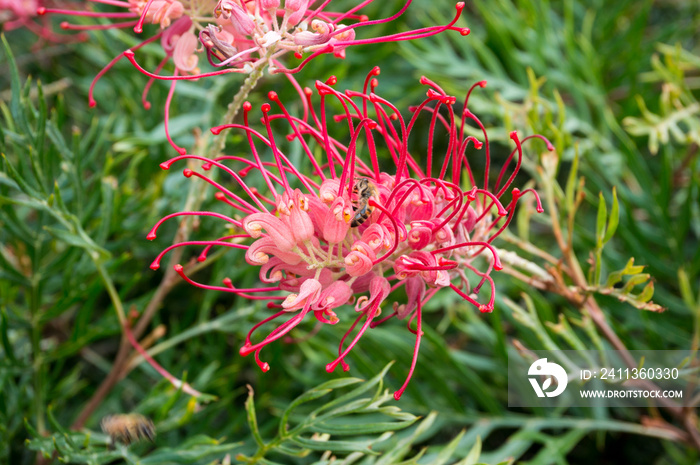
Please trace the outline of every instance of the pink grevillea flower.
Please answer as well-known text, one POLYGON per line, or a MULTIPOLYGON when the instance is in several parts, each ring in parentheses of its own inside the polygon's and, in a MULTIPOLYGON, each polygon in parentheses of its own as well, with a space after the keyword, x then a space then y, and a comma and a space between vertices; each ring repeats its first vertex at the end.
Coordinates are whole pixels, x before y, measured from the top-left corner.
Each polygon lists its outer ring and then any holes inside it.
MULTIPOLYGON (((193 21, 197 14, 199 1, 157 0, 88 0, 81 3, 73 3, 73 9, 45 6, 39 6, 34 9, 39 16, 50 15, 58 15, 79 18, 91 18, 107 20, 108 23, 93 24, 73 23, 67 21, 61 22, 61 28, 70 31, 83 31, 130 28, 141 35, 145 23, 157 25, 156 30, 149 30, 146 39, 130 50, 137 50, 152 42, 159 41, 167 55, 157 67, 158 72, 171 60, 175 65, 173 76, 200 73, 197 63, 199 58, 196 54, 199 43, 196 33, 198 23, 193 21), (111 11, 105 11, 92 7, 96 5, 107 5, 111 11), (114 7, 123 9, 123 11, 114 11, 114 7)), ((113 59, 97 74, 90 87, 89 94, 89 103, 91 107, 96 105, 93 95, 94 87, 100 78, 125 55, 120 54, 113 59)), ((146 98, 153 81, 150 80, 143 91, 142 100, 145 107, 150 109, 150 104, 146 98)))
POLYGON ((167 139, 180 154, 186 151, 173 142, 168 131, 169 109, 176 83, 181 80, 188 80, 231 73, 247 74, 269 68, 271 72, 291 74, 300 70, 312 59, 322 54, 332 54, 342 58, 348 46, 411 40, 434 35, 451 29, 467 36, 469 29, 455 26, 464 7, 464 3, 457 3, 455 16, 448 24, 432 26, 385 36, 363 38, 356 36, 363 28, 389 22, 401 16, 413 1, 408 0, 396 14, 384 19, 370 19, 361 11, 376 0, 364 0, 347 11, 330 11, 331 0, 285 0, 283 4, 278 0, 89 0, 86 5, 103 4, 111 7, 109 12, 91 8, 69 9, 39 7, 35 10, 41 15, 50 14, 108 19, 114 23, 90 25, 62 22, 61 27, 68 30, 87 30, 115 28, 133 28, 136 33, 143 33, 145 24, 157 25, 158 29, 148 31, 144 41, 114 58, 94 79, 89 92, 89 104, 94 107, 93 89, 100 77, 124 56, 141 72, 149 77, 142 96, 142 103, 148 108, 147 94, 155 79, 171 81, 171 90, 165 103, 165 126, 167 139), (145 70, 137 61, 135 52, 145 45, 160 39, 167 56, 152 70, 145 70), (287 67, 279 60, 290 52, 300 61, 297 66, 287 67), (207 60, 213 69, 203 72, 198 67, 200 53, 206 53, 207 60), (175 64, 174 71, 160 74, 170 60, 175 64), (125 10, 115 12, 114 7, 125 10))
POLYGON ((64 42, 81 41, 87 38, 86 34, 70 35, 71 36, 56 34, 47 20, 38 20, 37 15, 38 9, 44 7, 48 4, 55 6, 60 5, 60 0, 0 0, 0 24, 5 32, 21 28, 27 29, 35 34, 41 39, 51 42, 64 42))
POLYGON ((378 67, 368 75, 362 92, 334 90, 335 78, 315 84, 319 105, 312 105, 313 91, 304 88, 304 115, 295 117, 272 91, 269 95, 271 103, 262 104, 262 130, 251 124, 252 105, 244 104, 243 123, 212 128, 214 135, 225 129, 241 130, 249 146, 249 157, 226 155, 212 160, 195 155, 178 156, 160 165, 166 169, 187 158, 205 161, 203 171, 184 170, 185 176, 199 178, 217 188, 216 198, 231 207, 231 216, 213 212, 182 212, 169 215, 156 224, 147 237, 154 240, 158 228, 166 220, 183 215, 213 216, 233 227, 234 234, 210 240, 181 242, 164 250, 150 266, 157 270, 164 255, 173 248, 194 245, 205 246, 198 260, 205 261, 212 246, 244 249, 246 263, 259 269, 260 287, 240 289, 228 278, 219 287, 195 282, 179 264, 175 270, 188 282, 201 288, 219 290, 254 300, 266 300, 274 313, 252 328, 240 350, 241 355, 254 354, 256 362, 264 372, 270 367, 258 357, 265 346, 285 336, 311 314, 322 324, 334 325, 354 312, 354 322, 340 340, 337 358, 326 366, 330 373, 339 365, 348 370, 345 358, 366 331, 394 318, 407 321, 408 329, 416 335, 414 354, 406 381, 394 396, 399 400, 413 373, 422 336, 422 308, 440 289, 449 288, 483 313, 493 311, 495 292, 491 272, 503 268, 492 242, 511 223, 517 202, 528 193, 534 197, 539 212, 542 208, 536 191, 512 187, 523 158, 522 141, 515 131, 509 135, 515 147, 496 176, 492 176, 489 143, 483 124, 468 108, 469 93, 486 82, 473 85, 459 109, 455 99, 425 77, 420 80, 427 88, 427 98, 405 116, 388 101, 376 94, 378 67), (235 190, 213 180, 205 172, 214 168, 233 177, 235 190), (409 138, 416 131, 427 133, 427 146, 411 154, 409 138), (306 155, 306 163, 295 166, 287 155, 293 149, 306 155), (284 320, 262 338, 252 336, 261 326, 284 320), (478 138, 465 135, 469 123, 483 134, 478 138), (485 167, 481 176, 472 169, 476 165, 485 167), (260 185, 245 182, 256 177, 260 185), (273 128, 287 128, 282 134, 273 128))

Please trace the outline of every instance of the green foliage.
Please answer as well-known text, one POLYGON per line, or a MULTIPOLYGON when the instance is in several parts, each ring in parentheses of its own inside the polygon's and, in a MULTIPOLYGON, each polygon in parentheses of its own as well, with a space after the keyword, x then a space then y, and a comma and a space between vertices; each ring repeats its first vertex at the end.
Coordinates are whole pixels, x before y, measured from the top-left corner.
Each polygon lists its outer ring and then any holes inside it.
MULTIPOLYGON (((132 447, 119 443, 114 444, 108 435, 98 432, 76 433, 68 431, 57 422, 49 408, 48 417, 55 432, 47 437, 40 435, 27 421, 26 426, 32 438, 26 442, 29 450, 36 451, 46 459, 57 458, 60 462, 93 465, 111 464, 118 458, 129 464, 190 464, 210 462, 216 458, 240 448, 241 442, 229 442, 222 439, 215 439, 203 434, 193 436, 188 438, 176 447, 158 447, 150 452, 146 444, 136 444, 132 447), (144 457, 145 451, 149 453, 144 457)), ((187 405, 180 405, 168 411, 171 422, 174 416, 187 417, 193 415, 187 405)), ((157 429, 168 429, 168 418, 157 425, 157 429)), ((177 399, 177 393, 164 394, 173 399, 177 399)))
POLYGON ((267 442, 262 439, 257 423, 252 388, 249 387, 249 395, 246 404, 248 423, 258 448, 257 452, 251 458, 240 454, 237 459, 246 463, 275 463, 263 458, 270 454, 280 454, 289 456, 304 457, 315 451, 327 451, 335 455, 340 454, 378 455, 376 444, 386 440, 396 431, 406 428, 416 421, 418 418, 393 406, 384 406, 392 397, 387 391, 383 391, 382 380, 389 366, 373 378, 339 397, 316 408, 306 415, 301 415, 299 409, 302 405, 317 401, 337 389, 355 385, 363 381, 356 378, 342 378, 326 382, 304 393, 291 402, 281 415, 275 438, 267 442), (372 389, 376 390, 372 397, 357 398, 372 389), (290 427, 290 419, 299 417, 294 426, 290 427))
POLYGON ((659 98, 659 113, 655 114, 648 109, 642 96, 637 94, 636 99, 643 118, 627 117, 622 121, 626 129, 631 135, 648 137, 648 149, 653 154, 657 154, 660 146, 669 144, 671 135, 678 144, 687 145, 700 143, 700 103, 695 98, 690 87, 698 85, 687 81, 686 74, 700 68, 700 57, 682 49, 679 45, 675 47, 663 44, 658 44, 658 51, 663 54, 663 60, 657 55, 653 56, 651 62, 653 71, 641 76, 648 81, 662 83, 659 98))
MULTIPOLYGON (((347 87, 360 86, 370 66, 382 66, 381 92, 401 106, 415 104, 423 90, 414 77, 424 74, 458 97, 476 81, 488 80, 486 90, 476 89, 469 103, 487 126, 494 145, 494 164, 503 163, 509 132, 546 135, 557 149, 550 154, 539 141, 527 142, 523 166, 543 198, 544 215, 526 203, 497 246, 507 268, 498 278, 498 303, 492 315, 476 315, 449 292, 438 294, 425 309, 424 337, 415 375, 399 404, 389 394, 404 380, 415 337, 400 324, 373 329, 347 359, 352 377, 325 373, 347 322, 312 335, 310 326, 292 332, 299 344, 269 346, 264 353, 273 370, 265 375, 236 351, 250 327, 269 316, 268 308, 173 284, 139 341, 162 367, 212 398, 195 398, 173 387, 129 349, 118 378, 83 425, 76 422, 119 358, 123 322, 147 309, 166 272, 146 269, 153 257, 168 244, 178 225, 166 225, 155 244, 144 239, 155 220, 182 207, 192 186, 178 173, 161 172, 157 164, 174 154, 163 138, 162 104, 169 87, 159 82, 152 87, 150 112, 140 108, 137 97, 147 80, 121 62, 96 87, 97 110, 88 110, 86 93, 91 77, 112 57, 136 43, 128 31, 107 31, 82 44, 50 46, 32 54, 32 37, 25 31, 11 31, 0 58, 0 143, 0 463, 356 464, 553 464, 602 462, 694 464, 699 452, 685 440, 696 419, 681 420, 653 409, 609 408, 552 410, 507 408, 507 362, 530 349, 608 349, 614 344, 599 323, 601 316, 618 342, 631 349, 690 349, 695 354, 700 347, 700 140, 698 20, 698 6, 689 2, 482 1, 467 4, 466 20, 472 35, 446 34, 393 47, 357 47, 344 62, 324 56, 296 77, 303 86, 335 74, 347 87), (157 441, 110 447, 110 438, 98 430, 102 415, 135 411, 155 420, 157 441)), ((233 78, 179 84, 171 111, 172 134, 181 146, 198 147, 194 129, 216 125, 242 81, 233 78)), ((236 251, 215 254, 201 266, 187 252, 182 260, 204 283, 229 277, 243 287, 257 282, 236 251)), ((422 1, 410 8, 425 8, 429 15, 402 18, 414 26, 441 23, 454 10, 450 1, 422 1)), ((257 106, 272 88, 290 102, 297 96, 283 78, 266 75, 250 100, 257 106)), ((145 47, 141 59, 152 70, 163 57, 157 47, 145 47)), ((375 2, 377 18, 396 12, 395 2, 375 2)), ((210 223, 192 225, 192 237, 211 237, 210 223)), ((384 33, 408 29, 406 22, 383 25, 384 33)), ((226 150, 238 151, 237 139, 230 137, 226 150)), ((204 199, 202 209, 221 208, 204 199)))

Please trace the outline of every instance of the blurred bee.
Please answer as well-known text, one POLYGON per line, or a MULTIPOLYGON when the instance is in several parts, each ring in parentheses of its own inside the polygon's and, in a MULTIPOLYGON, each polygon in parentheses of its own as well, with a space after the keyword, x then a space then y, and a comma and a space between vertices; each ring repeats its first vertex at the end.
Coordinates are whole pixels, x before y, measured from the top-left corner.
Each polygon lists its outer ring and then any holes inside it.
POLYGON ((151 420, 140 414, 133 413, 131 414, 121 414, 106 416, 101 422, 101 427, 104 433, 109 435, 114 443, 118 441, 127 445, 141 440, 145 438, 153 442, 155 435, 155 426, 151 420))
POLYGON ((356 205, 353 206, 354 214, 351 223, 351 227, 357 227, 364 223, 367 220, 374 210, 373 206, 369 205, 369 199, 372 198, 377 202, 379 199, 379 193, 377 188, 368 178, 357 178, 352 191, 357 196, 356 205))

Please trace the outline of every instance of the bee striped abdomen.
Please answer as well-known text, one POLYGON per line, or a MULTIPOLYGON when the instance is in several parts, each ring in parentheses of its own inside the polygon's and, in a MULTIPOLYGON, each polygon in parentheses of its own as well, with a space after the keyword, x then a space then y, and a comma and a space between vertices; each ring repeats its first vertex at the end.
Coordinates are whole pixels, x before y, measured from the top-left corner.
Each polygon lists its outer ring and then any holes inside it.
POLYGON ((368 219, 372 212, 375 209, 367 204, 361 207, 363 208, 354 207, 355 214, 351 222, 351 227, 357 227, 364 223, 368 219))
POLYGON ((378 200, 379 196, 376 186, 367 178, 357 178, 355 185, 353 187, 353 192, 358 198, 355 205, 353 206, 354 216, 351 221, 351 227, 357 227, 364 223, 370 216, 375 208, 368 203, 371 198, 378 200))

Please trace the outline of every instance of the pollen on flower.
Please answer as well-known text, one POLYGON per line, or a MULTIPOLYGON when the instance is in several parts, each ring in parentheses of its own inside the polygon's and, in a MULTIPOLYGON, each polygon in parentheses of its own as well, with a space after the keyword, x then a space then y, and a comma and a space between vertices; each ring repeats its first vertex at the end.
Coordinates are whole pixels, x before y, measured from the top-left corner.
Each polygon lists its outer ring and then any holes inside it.
POLYGON ((162 166, 166 170, 171 164, 194 158, 232 177, 238 189, 227 187, 201 173, 185 168, 184 175, 209 183, 218 190, 216 197, 234 209, 230 217, 214 212, 184 212, 167 216, 149 232, 149 239, 155 238, 156 228, 169 217, 186 214, 215 217, 246 233, 168 246, 154 261, 154 266, 172 248, 194 245, 245 249, 245 262, 259 270, 259 287, 237 289, 227 277, 222 287, 195 282, 179 267, 178 274, 197 287, 228 292, 247 299, 267 301, 270 313, 252 327, 240 349, 240 355, 255 354, 255 363, 265 372, 270 366, 259 358, 262 350, 271 343, 287 336, 310 315, 323 325, 333 325, 352 316, 354 320, 339 341, 337 357, 326 365, 327 371, 351 369, 345 360, 367 331, 392 319, 407 320, 416 342, 406 380, 394 395, 399 400, 415 369, 423 331, 422 308, 439 290, 448 288, 481 313, 493 312, 496 289, 490 273, 504 269, 493 242, 512 222, 516 206, 528 193, 542 211, 537 192, 512 187, 523 161, 523 143, 534 137, 549 143, 539 135, 521 139, 513 132, 510 138, 515 147, 497 173, 490 173, 491 155, 487 133, 479 119, 467 108, 473 87, 485 87, 485 81, 474 84, 461 105, 427 77, 420 81, 429 88, 424 101, 410 110, 408 117, 376 92, 379 67, 370 72, 361 92, 335 90, 336 78, 314 83, 320 103, 314 107, 310 89, 299 90, 306 109, 303 117, 292 116, 274 92, 268 95, 272 102, 261 105, 263 130, 250 126, 252 105, 246 102, 244 122, 212 128, 214 134, 224 129, 241 130, 247 137, 250 157, 222 156, 214 160, 191 154, 175 157, 162 166), (436 145, 408 150, 412 132, 427 130, 429 140, 447 140, 440 154, 436 145), (305 157, 304 164, 292 163, 288 154, 301 152, 305 157), (273 122, 288 124, 287 138, 273 128, 273 122), (467 134, 468 121, 483 134, 479 139, 467 134), (382 169, 382 155, 393 159, 392 169, 382 169), (265 335, 254 337, 262 326, 273 326, 265 335), (476 165, 485 167, 483 173, 473 170, 476 165), (336 139, 335 130, 346 137, 336 139), (257 173, 244 179, 243 174, 257 173))

